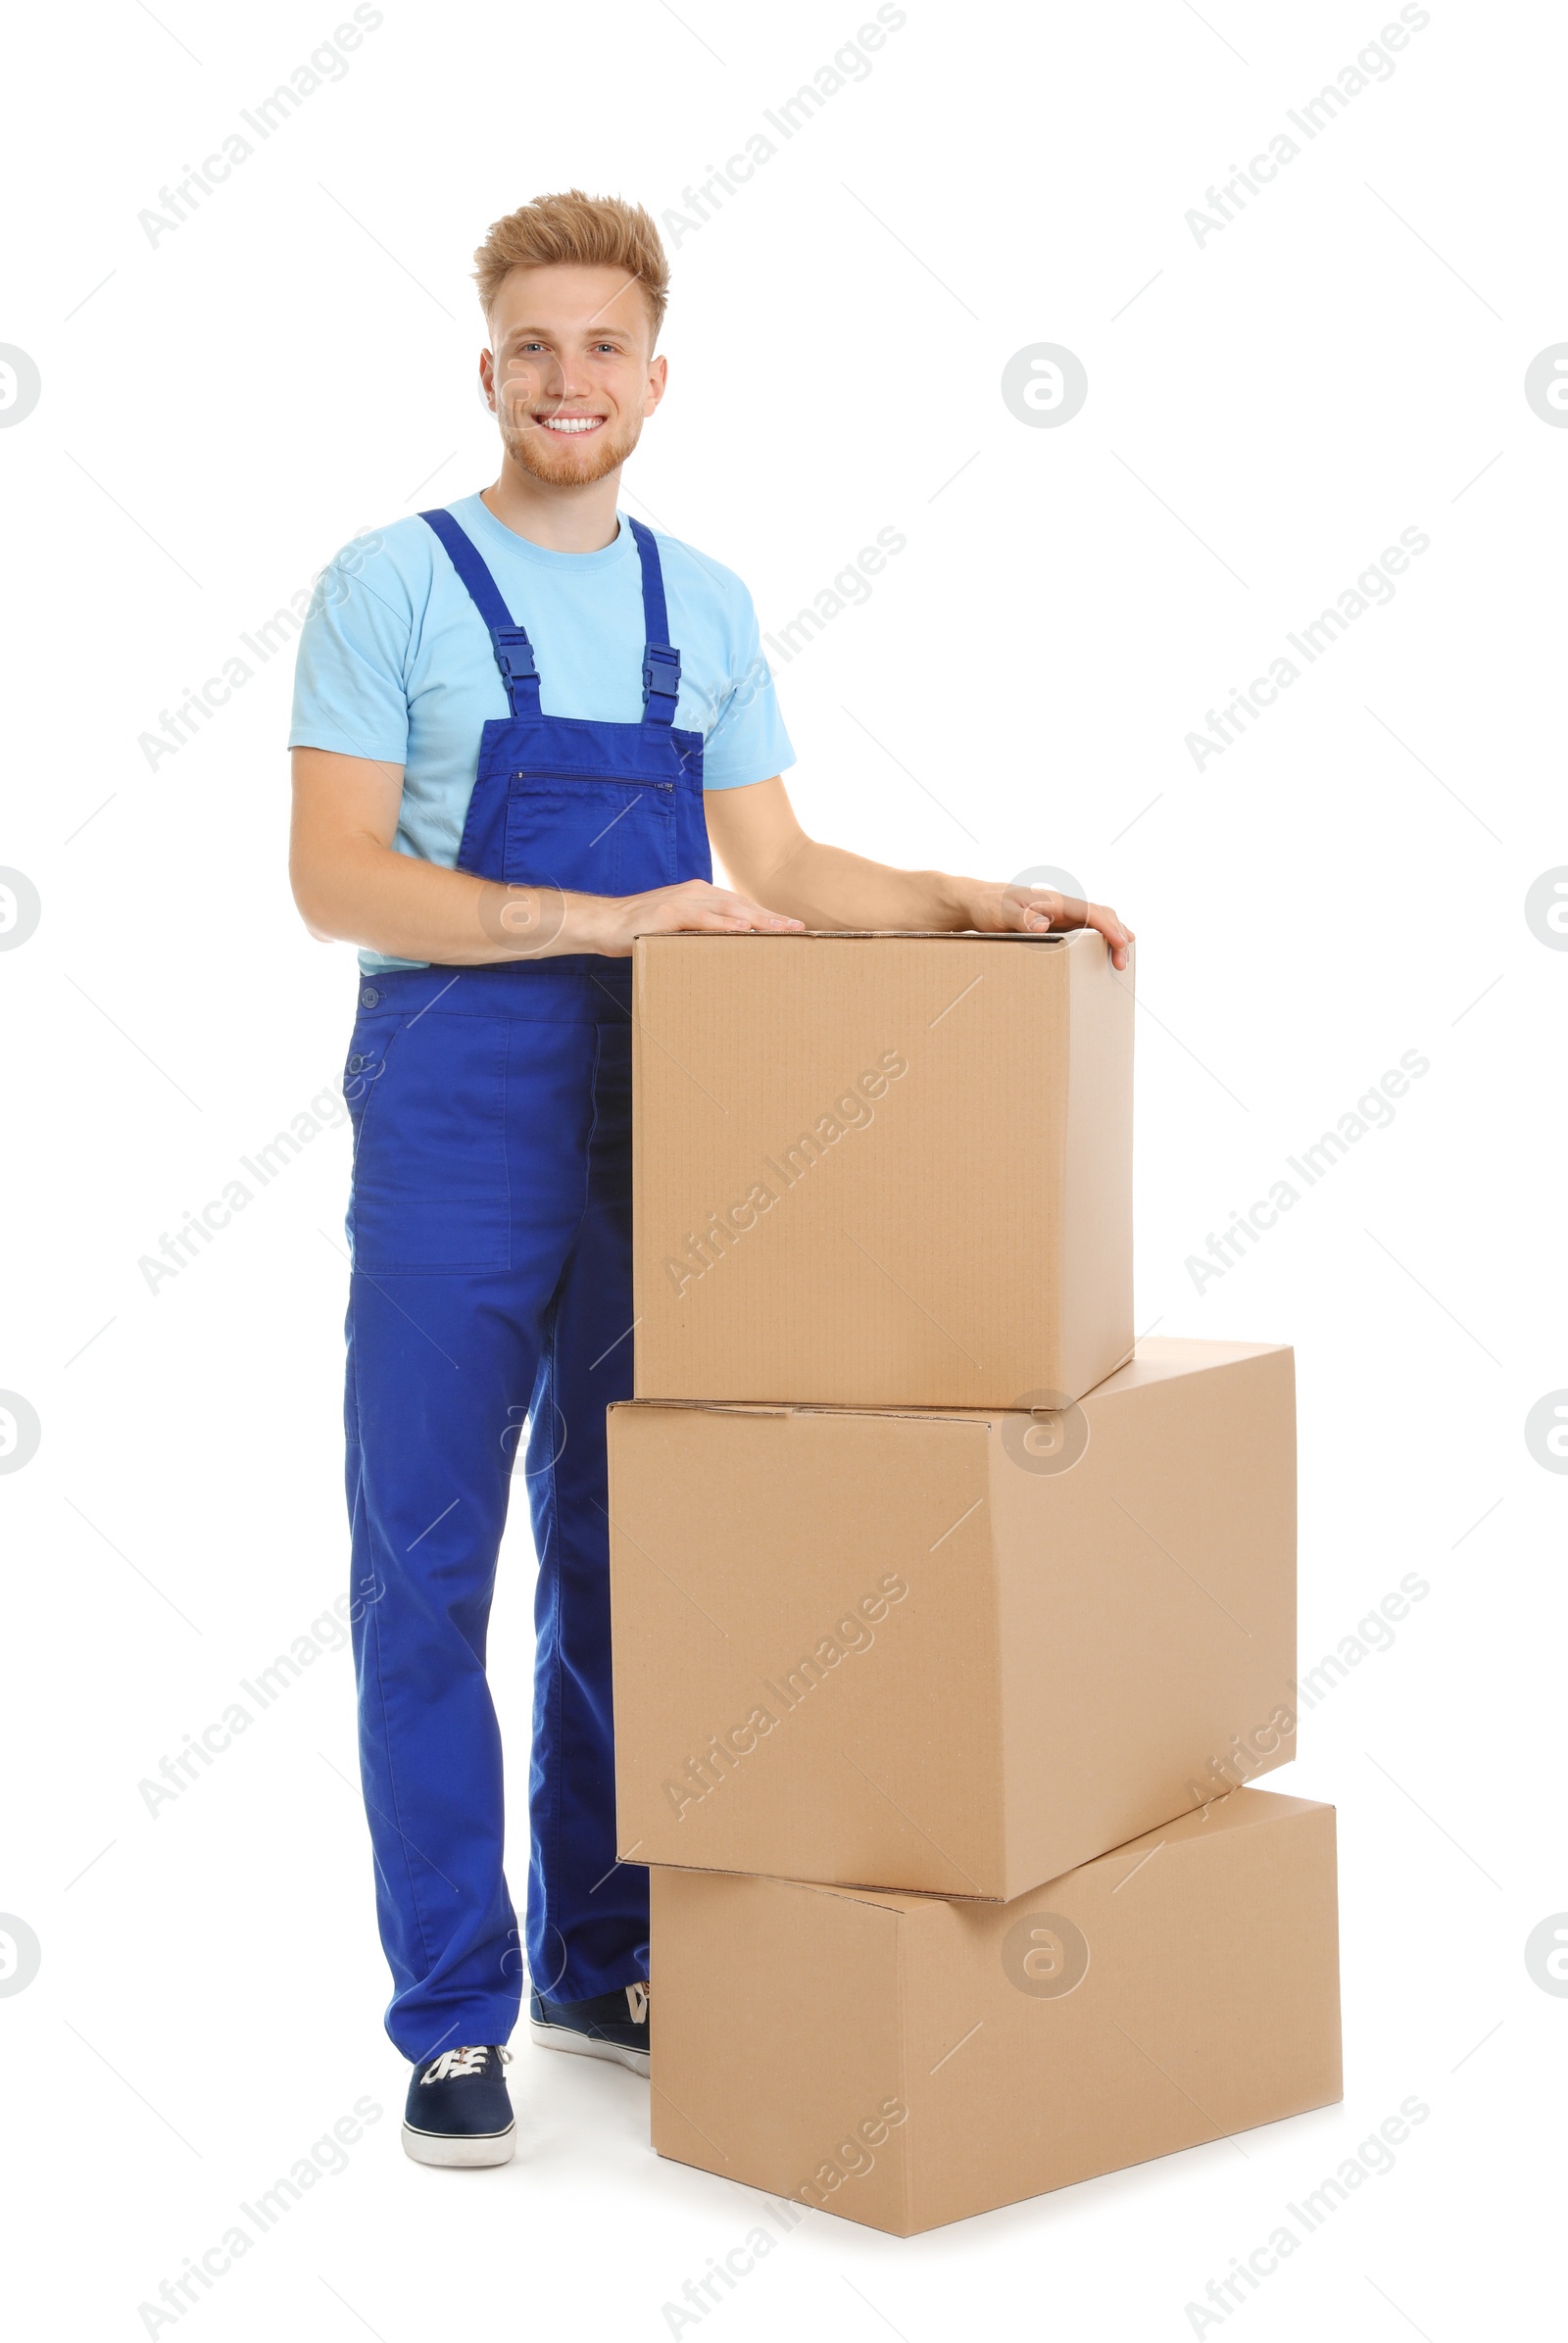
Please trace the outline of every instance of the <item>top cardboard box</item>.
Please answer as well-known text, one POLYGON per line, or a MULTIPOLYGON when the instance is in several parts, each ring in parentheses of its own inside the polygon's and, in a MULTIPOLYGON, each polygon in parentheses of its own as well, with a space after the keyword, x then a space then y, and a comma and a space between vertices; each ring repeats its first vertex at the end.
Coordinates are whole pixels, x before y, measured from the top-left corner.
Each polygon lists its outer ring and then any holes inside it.
POLYGON ((1079 1399, 1132 1351, 1131 1161, 1133 972, 1116 973, 1096 931, 1040 937, 955 935, 659 936, 635 945, 634 1132, 635 1389, 638 1397, 842 1405, 1025 1406, 1079 1399))

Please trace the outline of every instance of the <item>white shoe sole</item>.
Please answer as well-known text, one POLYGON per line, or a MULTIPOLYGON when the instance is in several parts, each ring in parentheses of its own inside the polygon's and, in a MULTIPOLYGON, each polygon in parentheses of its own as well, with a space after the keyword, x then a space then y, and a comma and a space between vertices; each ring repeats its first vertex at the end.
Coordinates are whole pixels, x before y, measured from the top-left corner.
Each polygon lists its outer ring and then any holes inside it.
POLYGON ((570 2028, 557 2026, 530 2019, 529 2027, 533 2042, 541 2047, 616 2063, 646 2077, 650 2073, 650 2054, 570 2028))
POLYGON ((470 2169, 502 2165, 514 2159, 516 2125, 511 2123, 503 2133, 486 2135, 439 2134, 418 2130, 404 2123, 402 2134, 404 2150, 411 2159, 432 2167, 470 2169))

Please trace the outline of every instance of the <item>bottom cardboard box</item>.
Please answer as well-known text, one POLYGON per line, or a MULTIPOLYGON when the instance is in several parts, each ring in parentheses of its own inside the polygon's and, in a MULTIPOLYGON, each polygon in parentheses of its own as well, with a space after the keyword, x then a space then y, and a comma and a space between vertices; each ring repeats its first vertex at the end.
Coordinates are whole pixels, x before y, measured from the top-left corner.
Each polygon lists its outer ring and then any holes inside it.
POLYGON ((1001 1906, 708 1872, 652 1870, 653 2143, 660 2154, 903 2236, 1338 2100, 1342 2096, 1334 1809, 1246 1787, 1001 1906))

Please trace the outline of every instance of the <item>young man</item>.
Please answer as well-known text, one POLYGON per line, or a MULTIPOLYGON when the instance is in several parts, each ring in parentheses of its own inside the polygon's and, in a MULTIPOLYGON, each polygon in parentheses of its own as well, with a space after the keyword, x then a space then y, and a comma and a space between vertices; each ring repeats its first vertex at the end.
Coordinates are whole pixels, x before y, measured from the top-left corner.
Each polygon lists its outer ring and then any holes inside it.
POLYGON ((346 550, 326 573, 301 640, 293 722, 295 899, 312 933, 361 946, 360 999, 344 1085, 355 1128, 346 1417, 362 1760, 382 1939, 395 1981, 387 2031, 414 2065, 403 2139, 414 2158, 445 2166, 503 2163, 514 2147, 503 2049, 519 2010, 522 1958, 503 1871, 502 1751, 483 1663, 492 1584, 513 1480, 526 1478, 539 1563, 525 1951, 534 2039, 648 2070, 647 1873, 615 1860, 604 1416, 631 1391, 629 954, 640 933, 822 928, 1023 930, 1094 924, 1124 966, 1130 936, 1111 911, 1036 889, 895 869, 817 843, 801 831, 778 774, 793 761, 747 591, 728 570, 616 512, 620 470, 665 392, 666 361, 654 350, 666 300, 667 263, 647 212, 574 192, 540 199, 496 223, 475 258, 489 340, 478 369, 503 444, 494 485, 346 550), (734 886, 711 884, 710 838, 734 886))

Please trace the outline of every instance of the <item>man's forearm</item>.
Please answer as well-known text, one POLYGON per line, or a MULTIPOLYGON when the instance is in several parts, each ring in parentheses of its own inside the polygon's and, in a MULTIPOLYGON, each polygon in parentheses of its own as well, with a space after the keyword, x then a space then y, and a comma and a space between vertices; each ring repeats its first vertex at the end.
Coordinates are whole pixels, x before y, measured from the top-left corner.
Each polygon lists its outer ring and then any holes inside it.
POLYGON ((970 924, 961 891, 962 883, 941 872, 899 869, 809 839, 803 839, 758 886, 770 907, 804 921, 810 928, 952 930, 970 924))
POLYGON ((580 953, 625 958, 639 934, 678 932, 782 932, 796 923, 731 892, 698 879, 619 898, 565 892, 550 884, 501 884, 404 855, 362 833, 335 839, 330 853, 311 852, 308 823, 297 825, 292 865, 295 898, 311 932, 321 939, 356 943, 390 958, 454 966, 473 966, 580 953))
POLYGON ((779 775, 757 783, 714 787, 706 798, 708 825, 715 851, 734 880, 758 901, 815 929, 969 931, 1042 936, 1053 930, 1095 926, 1104 937, 1117 969, 1127 966, 1132 936, 1111 909, 1020 881, 986 881, 936 871, 896 868, 818 842, 802 830, 779 775))
POLYGON ((296 899, 311 930, 319 937, 350 942, 389 957, 450 965, 479 965, 598 948, 590 941, 595 898, 564 896, 557 891, 516 889, 403 854, 368 838, 307 870, 296 854, 294 877, 296 899))

